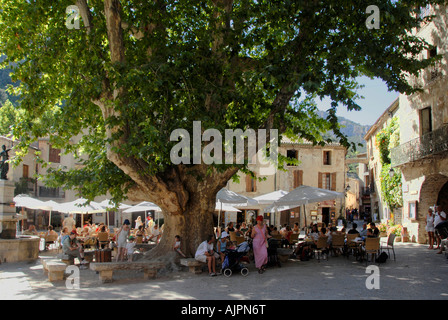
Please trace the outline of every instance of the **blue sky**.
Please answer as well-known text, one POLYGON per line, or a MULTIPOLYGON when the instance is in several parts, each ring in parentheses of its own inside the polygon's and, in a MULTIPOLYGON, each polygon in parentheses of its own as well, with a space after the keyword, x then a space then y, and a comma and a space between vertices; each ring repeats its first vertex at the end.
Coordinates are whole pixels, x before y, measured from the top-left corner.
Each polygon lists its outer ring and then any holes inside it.
MULTIPOLYGON (((380 79, 376 79, 372 80, 367 77, 361 77, 359 80, 359 84, 364 85, 364 88, 358 90, 359 95, 365 98, 357 101, 362 108, 362 111, 348 111, 345 107, 341 106, 338 108, 337 115, 364 125, 373 125, 374 123, 379 117, 392 103, 398 96, 399 92, 389 92, 385 83, 380 79)), ((328 98, 321 101, 317 99, 316 101, 318 108, 325 111, 330 108, 330 101, 328 98)))

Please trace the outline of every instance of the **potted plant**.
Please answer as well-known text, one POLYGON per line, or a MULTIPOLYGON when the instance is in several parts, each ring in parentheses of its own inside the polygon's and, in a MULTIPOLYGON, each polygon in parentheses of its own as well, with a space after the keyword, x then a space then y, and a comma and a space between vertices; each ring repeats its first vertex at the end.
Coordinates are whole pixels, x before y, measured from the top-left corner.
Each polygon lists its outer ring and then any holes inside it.
POLYGON ((389 234, 394 233, 396 236, 395 241, 397 242, 401 242, 402 230, 402 226, 400 225, 394 225, 390 227, 388 231, 389 234))
POLYGON ((380 237, 387 237, 387 224, 385 223, 380 223, 378 226, 378 228, 380 232, 380 237))

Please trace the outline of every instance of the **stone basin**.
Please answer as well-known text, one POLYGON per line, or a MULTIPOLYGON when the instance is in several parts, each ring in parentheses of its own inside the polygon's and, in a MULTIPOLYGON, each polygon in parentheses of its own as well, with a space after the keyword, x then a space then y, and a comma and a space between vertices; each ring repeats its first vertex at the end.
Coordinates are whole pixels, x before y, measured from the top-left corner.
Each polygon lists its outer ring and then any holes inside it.
POLYGON ((38 259, 39 251, 40 237, 34 236, 21 235, 14 239, 0 239, 0 263, 14 262, 25 261, 29 261, 38 259))

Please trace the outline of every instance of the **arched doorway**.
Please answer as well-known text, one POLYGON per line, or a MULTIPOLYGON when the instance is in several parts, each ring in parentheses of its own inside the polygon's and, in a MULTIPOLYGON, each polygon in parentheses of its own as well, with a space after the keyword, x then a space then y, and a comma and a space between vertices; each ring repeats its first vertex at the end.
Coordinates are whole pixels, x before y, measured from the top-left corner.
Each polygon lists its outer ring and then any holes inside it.
POLYGON ((437 204, 441 206, 443 211, 446 212, 448 212, 448 182, 446 183, 445 183, 439 192, 438 197, 437 204))
POLYGON ((420 189, 417 220, 419 224, 418 235, 418 243, 426 243, 427 238, 427 234, 425 230, 425 223, 427 212, 429 207, 431 207, 440 202, 443 202, 444 204, 440 203, 444 209, 444 211, 448 210, 448 205, 446 196, 448 195, 448 177, 444 175, 439 174, 435 174, 426 177, 425 180, 422 184, 420 189), (446 197, 443 199, 441 198, 446 197))

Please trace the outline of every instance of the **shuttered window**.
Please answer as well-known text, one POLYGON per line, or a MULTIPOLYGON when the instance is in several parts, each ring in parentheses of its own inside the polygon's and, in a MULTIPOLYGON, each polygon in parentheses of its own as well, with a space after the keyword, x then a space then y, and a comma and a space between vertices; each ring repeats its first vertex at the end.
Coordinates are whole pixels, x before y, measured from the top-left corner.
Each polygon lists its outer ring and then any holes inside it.
POLYGON ((256 192, 256 180, 249 175, 246 175, 246 192, 256 192))
POLYGON ((298 170, 294 171, 294 178, 293 187, 296 188, 302 185, 303 185, 303 170, 298 170))
POLYGON ((324 189, 335 191, 336 191, 336 173, 323 173, 319 172, 318 175, 318 187, 324 189))

